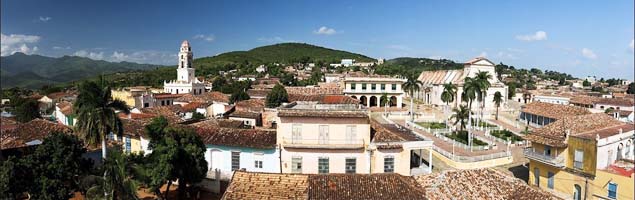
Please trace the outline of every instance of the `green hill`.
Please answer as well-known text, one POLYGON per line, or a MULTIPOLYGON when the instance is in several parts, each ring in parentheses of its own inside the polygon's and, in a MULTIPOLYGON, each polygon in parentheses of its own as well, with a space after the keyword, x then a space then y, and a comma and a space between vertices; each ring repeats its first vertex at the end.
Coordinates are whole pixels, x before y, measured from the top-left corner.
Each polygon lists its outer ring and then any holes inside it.
POLYGON ((28 55, 21 53, 15 53, 15 54, 0 58, 1 74, 1 82, 2 88, 18 87, 31 88, 38 88, 44 85, 70 82, 80 80, 100 74, 108 74, 118 72, 154 69, 162 66, 147 64, 141 64, 126 62, 111 62, 100 60, 93 60, 88 58, 73 56, 65 56, 58 58, 49 57, 37 55, 28 55))
MULTIPOLYGON (((358 62, 370 62, 375 61, 375 59, 359 54, 338 50, 331 49, 313 45, 301 43, 283 43, 259 47, 246 51, 235 51, 224 53, 214 56, 194 59, 194 65, 196 69, 196 75, 208 77, 218 75, 220 71, 238 70, 237 74, 255 74, 255 68, 262 64, 270 65, 273 63, 287 64, 302 63, 321 63, 325 64, 332 63, 338 63, 343 59, 354 59, 358 62)), ((155 86, 162 86, 164 80, 173 80, 176 76, 176 66, 141 72, 111 74, 107 78, 115 83, 115 86, 146 85, 155 86)))
POLYGON ((407 73, 414 73, 418 74, 422 72, 422 71, 437 70, 460 69, 463 68, 463 63, 458 63, 451 60, 445 59, 438 59, 440 60, 425 58, 400 57, 388 60, 382 65, 377 68, 375 72, 379 74, 391 74, 391 75, 407 73))

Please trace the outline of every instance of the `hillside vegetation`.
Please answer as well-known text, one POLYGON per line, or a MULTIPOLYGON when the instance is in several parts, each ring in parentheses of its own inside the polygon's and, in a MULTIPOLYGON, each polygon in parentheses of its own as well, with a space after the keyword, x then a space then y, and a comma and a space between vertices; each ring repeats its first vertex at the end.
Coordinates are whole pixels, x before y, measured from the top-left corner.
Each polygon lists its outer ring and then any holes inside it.
POLYGON ((419 74, 423 71, 436 70, 463 69, 463 63, 457 63, 451 60, 443 59, 437 60, 435 59, 423 58, 401 57, 388 60, 383 64, 377 67, 374 73, 381 74, 385 74, 394 75, 412 73, 419 74))
POLYGON ((28 55, 21 53, 14 54, 0 59, 1 72, 0 72, 2 88, 20 87, 27 88, 39 88, 42 86, 77 81, 100 74, 109 74, 117 72, 154 69, 162 67, 158 65, 142 64, 127 62, 111 62, 100 60, 93 60, 88 58, 73 56, 65 56, 58 58, 49 57, 37 55, 28 55))

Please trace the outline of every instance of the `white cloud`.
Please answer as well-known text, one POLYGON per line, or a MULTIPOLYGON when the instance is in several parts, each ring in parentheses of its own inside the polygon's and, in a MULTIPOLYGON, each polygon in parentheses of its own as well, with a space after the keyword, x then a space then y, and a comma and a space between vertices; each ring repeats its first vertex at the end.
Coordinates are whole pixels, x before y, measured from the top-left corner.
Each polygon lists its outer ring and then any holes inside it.
POLYGON ((582 55, 587 58, 592 59, 596 59, 597 57, 597 56, 592 50, 587 48, 583 48, 581 51, 582 55))
POLYGON ((547 33, 544 31, 538 31, 531 35, 517 35, 516 38, 517 40, 528 41, 535 41, 546 40, 547 38, 547 33))
POLYGON ((323 35, 331 35, 336 34, 336 30, 332 28, 329 28, 325 26, 323 26, 318 29, 319 30, 314 31, 314 34, 323 35))
POLYGON ((103 60, 104 58, 104 52, 90 52, 85 50, 81 50, 74 53, 75 57, 76 56, 89 58, 95 60, 103 60))
POLYGON ((7 56, 17 52, 21 52, 26 54, 30 54, 34 53, 38 50, 38 46, 34 46, 30 47, 30 46, 26 44, 33 44, 38 42, 41 38, 40 36, 32 35, 14 34, 6 35, 0 32, 0 50, 1 48, 0 55, 3 56, 7 56))
POLYGON ((58 46, 54 46, 53 48, 52 46, 52 49, 57 50, 61 50, 66 49, 67 50, 72 48, 70 46, 62 47, 58 46))
POLYGON ((126 55, 126 54, 122 52, 114 51, 112 55, 111 54, 111 59, 114 61, 121 62, 119 61, 124 61, 128 59, 128 55, 126 55))
POLYGON ((53 18, 47 16, 46 17, 42 16, 41 16, 40 16, 38 20, 41 22, 47 22, 53 18))
POLYGON ((478 57, 487 57, 488 54, 486 53, 488 52, 484 52, 484 51, 480 53, 478 57))
POLYGON ((634 52, 635 52, 635 39, 632 39, 629 45, 631 51, 634 52))
POLYGON ((202 34, 198 34, 193 37, 195 39, 200 39, 204 40, 208 42, 213 42, 215 40, 215 36, 212 34, 206 35, 202 34))

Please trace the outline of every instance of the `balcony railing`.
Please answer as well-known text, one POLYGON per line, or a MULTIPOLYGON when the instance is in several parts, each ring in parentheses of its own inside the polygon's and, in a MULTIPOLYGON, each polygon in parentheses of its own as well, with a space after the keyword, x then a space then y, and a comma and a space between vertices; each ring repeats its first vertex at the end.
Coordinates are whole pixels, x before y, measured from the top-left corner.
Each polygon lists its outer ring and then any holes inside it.
POLYGON ((357 149, 364 148, 365 144, 363 139, 349 140, 324 139, 298 139, 283 137, 282 145, 286 148, 301 148, 324 149, 357 149))
POLYGON ((557 157, 545 155, 541 152, 535 152, 533 148, 525 148, 524 153, 525 157, 529 159, 533 160, 546 164, 556 167, 560 167, 560 168, 564 167, 564 158, 561 156, 557 156, 557 157))

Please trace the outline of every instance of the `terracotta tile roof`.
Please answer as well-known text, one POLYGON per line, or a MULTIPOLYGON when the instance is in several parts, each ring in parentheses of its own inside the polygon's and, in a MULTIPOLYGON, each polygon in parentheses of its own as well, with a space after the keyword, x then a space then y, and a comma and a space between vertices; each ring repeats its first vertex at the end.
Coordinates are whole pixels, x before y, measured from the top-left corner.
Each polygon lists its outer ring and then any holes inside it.
POLYGON ((543 200, 552 199, 560 199, 545 191, 531 187, 519 179, 511 177, 493 169, 477 169, 473 170, 449 170, 437 173, 413 177, 425 191, 426 197, 430 199, 499 199, 534 200, 539 199, 543 200))
POLYGON ((619 106, 635 106, 635 101, 634 103, 633 99, 627 98, 602 98, 598 101, 594 103, 599 104, 610 105, 619 106))
POLYGON ((276 132, 272 131, 257 129, 245 129, 231 128, 209 127, 196 127, 196 131, 206 145, 207 144, 240 147, 247 147, 263 149, 276 148, 276 132))
MULTIPOLYGON (((535 129, 529 134, 524 136, 524 138, 530 141, 557 147, 565 147, 568 145, 565 143, 567 130, 569 130, 570 136, 588 134, 592 134, 595 139, 594 133, 602 133, 604 129, 608 129, 628 125, 626 123, 619 121, 603 113, 594 113, 596 114, 591 114, 572 116, 568 116, 541 128, 535 129)), ((614 130, 611 134, 615 134, 618 132, 614 130)), ((610 133, 603 133, 603 135, 609 134, 610 133)))
POLYGON ((235 171, 232 177, 232 180, 226 191, 223 195, 222 199, 227 200, 260 199, 281 199, 308 199, 307 191, 308 183, 308 175, 296 174, 255 173, 240 171, 235 171))
POLYGON ((183 96, 185 94, 178 94, 162 93, 157 93, 159 94, 154 94, 154 98, 157 99, 176 98, 175 99, 183 96))
POLYGON ((587 109, 573 106, 538 102, 537 101, 525 105, 522 109, 522 112, 529 113, 540 116, 547 117, 553 119, 560 119, 567 116, 588 114, 590 113, 587 109))
POLYGON ((591 105, 601 99, 598 97, 586 96, 580 95, 576 95, 571 97, 569 102, 575 104, 591 105))
POLYGON ((397 200, 401 199, 405 200, 422 199, 426 199, 424 192, 413 178, 393 173, 384 173, 380 174, 317 174, 308 176, 308 199, 325 199, 334 200, 365 199, 388 199, 397 200))
POLYGON ((192 112, 196 111, 197 108, 205 108, 210 105, 208 104, 210 103, 196 102, 191 102, 181 107, 181 111, 184 112, 192 112))
POLYGON ((61 111, 64 115, 68 116, 73 114, 73 107, 72 103, 63 101, 63 102, 58 103, 57 106, 58 107, 60 108, 60 113, 61 111))
POLYGON ((118 112, 118 117, 122 119, 150 119, 156 117, 158 117, 154 114, 142 113, 132 113, 126 114, 122 112, 120 112, 119 114, 118 112))
POLYGON ((18 123, 19 124, 14 118, 10 117, 1 117, 0 120, 0 131, 4 132, 5 131, 11 129, 17 128, 18 123))
POLYGON ((278 109, 278 117, 319 117, 342 118, 368 118, 368 113, 364 111, 337 110, 329 110, 307 109, 278 109))
POLYGON ((184 94, 180 97, 176 98, 175 101, 182 102, 201 102, 210 103, 214 102, 229 103, 229 97, 225 94, 219 92, 213 91, 215 92, 206 92, 199 95, 189 94, 184 94))
POLYGON ((607 113, 608 114, 610 115, 608 116, 613 116, 614 113, 619 113, 617 114, 621 117, 626 117, 632 113, 634 111, 624 110, 612 110, 607 113))
POLYGON ((69 134, 73 132, 69 127, 41 119, 35 119, 29 122, 17 124, 15 128, 12 129, 2 130, 1 138, 0 139, 1 145, 1 149, 5 149, 16 148, 27 146, 27 142, 38 140, 43 141, 45 137, 54 132, 67 133, 69 134))
POLYGON ((374 132, 372 142, 377 143, 394 142, 417 141, 423 141, 424 139, 419 137, 411 132, 409 129, 401 127, 401 129, 394 124, 383 124, 373 119, 371 121, 371 131, 374 132))
POLYGON ((138 120, 130 119, 121 119, 122 125, 123 123, 124 135, 125 135, 133 137, 138 138, 141 136, 146 136, 145 127, 150 121, 151 120, 142 120, 136 119, 138 120))
POLYGON ((231 117, 235 117, 246 118, 256 119, 260 118, 261 114, 261 113, 256 112, 244 111, 236 111, 231 113, 227 116, 231 117))
POLYGON ((163 116, 167 118, 171 123, 176 123, 181 122, 183 121, 181 117, 179 115, 181 112, 181 106, 179 105, 170 105, 168 106, 161 106, 145 108, 140 109, 142 113, 148 114, 152 114, 156 116, 163 116))
POLYGON ((292 94, 313 95, 323 95, 332 94, 330 95, 337 94, 342 94, 343 92, 342 88, 336 87, 285 87, 286 90, 288 94, 292 94))
POLYGON ((62 92, 53 92, 55 93, 51 93, 47 95, 45 95, 52 99, 57 100, 64 97, 74 97, 75 95, 70 93, 62 92))
POLYGON ((453 83, 457 84, 462 82, 464 78, 464 71, 462 70, 435 70, 433 71, 424 71, 419 75, 418 80, 424 84, 439 85, 437 84, 453 83))
POLYGON ((289 102, 302 101, 316 101, 320 104, 359 104, 359 100, 357 100, 351 97, 343 95, 308 95, 296 94, 292 94, 290 95, 289 96, 289 102))
POLYGON ((248 100, 240 101, 235 104, 235 107, 237 111, 247 111, 258 112, 262 112, 265 106, 265 101, 262 99, 250 99, 248 100))
POLYGON ((266 98, 266 97, 271 91, 271 89, 250 89, 245 92, 252 98, 266 98))
POLYGON ((191 126, 199 128, 220 128, 218 127, 227 128, 241 128, 245 127, 243 122, 238 120, 224 119, 215 119, 211 118, 213 119, 204 120, 199 122, 197 122, 190 124, 191 126))
POLYGON ((475 58, 474 58, 470 60, 469 60, 464 64, 473 64, 479 61, 484 60, 489 61, 487 62, 494 63, 492 62, 487 59, 483 57, 477 57, 475 58))

